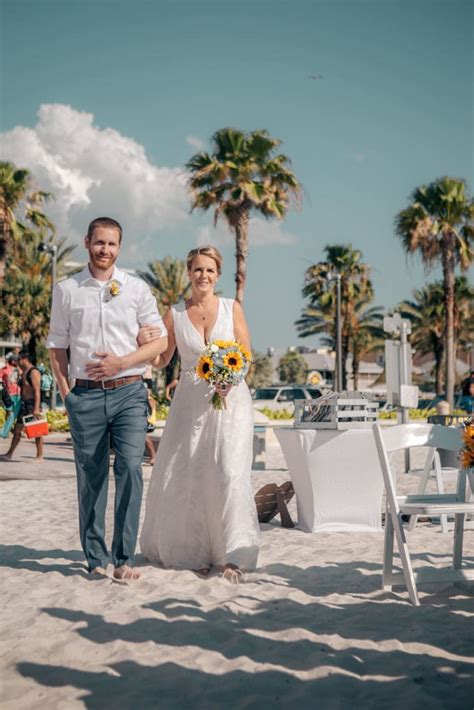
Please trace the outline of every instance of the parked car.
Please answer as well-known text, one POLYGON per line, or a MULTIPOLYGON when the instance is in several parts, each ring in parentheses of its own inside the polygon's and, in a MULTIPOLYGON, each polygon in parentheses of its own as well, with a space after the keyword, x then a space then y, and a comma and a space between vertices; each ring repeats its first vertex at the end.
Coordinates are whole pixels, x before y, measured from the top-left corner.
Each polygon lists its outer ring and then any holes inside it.
POLYGON ((294 408, 294 401, 301 399, 314 399, 319 397, 323 394, 319 389, 311 386, 303 385, 282 385, 280 386, 271 386, 256 389, 252 396, 253 400, 254 408, 259 409, 268 408, 274 410, 287 409, 292 412, 294 408))

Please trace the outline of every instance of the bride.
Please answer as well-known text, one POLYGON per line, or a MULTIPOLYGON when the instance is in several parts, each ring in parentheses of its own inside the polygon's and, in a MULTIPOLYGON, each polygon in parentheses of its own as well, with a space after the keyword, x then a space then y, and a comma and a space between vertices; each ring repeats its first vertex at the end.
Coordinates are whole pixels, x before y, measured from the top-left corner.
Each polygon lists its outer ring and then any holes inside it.
POLYGON ((206 576, 214 566, 231 582, 238 583, 242 577, 242 570, 255 570, 259 548, 260 533, 250 480, 253 436, 253 411, 251 398, 246 382, 218 389, 219 394, 226 398, 226 409, 216 411, 210 406, 210 387, 193 372, 203 346, 213 340, 237 340, 250 351, 250 338, 243 311, 238 301, 216 297, 214 290, 221 271, 222 256, 212 245, 190 250, 186 262, 193 295, 189 300, 171 308, 164 318, 168 334, 168 348, 153 364, 157 367, 167 366, 177 347, 182 363, 182 373, 173 398, 151 478, 146 503, 145 517, 140 542, 143 556, 164 566, 192 569, 206 576))

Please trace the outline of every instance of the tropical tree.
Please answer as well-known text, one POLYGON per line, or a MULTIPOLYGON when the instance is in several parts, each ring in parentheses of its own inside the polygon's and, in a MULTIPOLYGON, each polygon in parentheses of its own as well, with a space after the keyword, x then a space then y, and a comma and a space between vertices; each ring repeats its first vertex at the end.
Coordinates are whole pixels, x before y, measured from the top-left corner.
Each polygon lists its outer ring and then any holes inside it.
POLYGON ((455 268, 459 265, 464 271, 472 263, 473 257, 472 246, 474 234, 474 201, 468 195, 464 180, 447 177, 443 177, 415 189, 410 198, 410 205, 395 216, 395 230, 407 253, 419 252, 427 269, 440 261, 442 267, 445 315, 444 334, 444 345, 446 368, 446 397, 452 409, 454 398, 455 372, 454 317, 455 306, 454 299, 455 268))
POLYGON ((351 315, 349 341, 350 350, 352 354, 352 362, 354 389, 358 391, 359 383, 359 378, 360 362, 365 354, 384 348, 383 311, 381 307, 373 306, 367 307, 365 299, 362 299, 354 305, 351 315))
POLYGON ((149 271, 138 271, 138 275, 149 285, 156 298, 159 310, 162 315, 173 305, 177 303, 182 299, 186 299, 190 297, 191 289, 187 272, 186 262, 177 258, 174 259, 168 256, 161 260, 156 260, 147 264, 149 271))
POLYGON ((306 361, 302 355, 296 351, 289 351, 279 359, 278 368, 280 382, 286 384, 297 383, 306 381, 306 375, 308 367, 306 361))
MULTIPOLYGON (((3 306, 0 317, 0 330, 11 333, 21 339, 33 358, 36 358, 38 345, 46 338, 49 326, 52 282, 51 259, 49 255, 38 250, 38 245, 44 241, 52 241, 52 236, 48 237, 40 230, 24 230, 22 240, 14 245, 10 252, 11 260, 5 274, 3 289, 3 306)), ((66 261, 76 246, 66 245, 65 238, 54 242, 58 246, 57 257, 58 277, 60 278, 68 273, 66 261)))
POLYGON ((268 218, 283 219, 287 212, 291 197, 300 198, 301 188, 295 175, 289 167, 290 161, 287 156, 276 152, 282 141, 271 137, 265 129, 246 133, 233 128, 225 128, 215 132, 212 138, 213 148, 212 154, 201 152, 194 155, 188 162, 186 166, 190 173, 189 183, 192 197, 192 209, 214 210, 214 224, 222 217, 235 235, 236 253, 236 299, 242 303, 244 293, 249 235, 249 218, 254 211, 268 218))
POLYGON ((322 333, 330 333, 335 345, 335 333, 336 304, 334 275, 339 274, 341 279, 341 316, 343 379, 342 388, 347 389, 346 359, 350 351, 351 323, 357 303, 369 304, 373 299, 373 289, 370 277, 370 267, 362 261, 362 251, 354 249, 350 245, 329 245, 325 247, 326 260, 309 267, 306 272, 302 295, 309 299, 309 305, 303 309, 302 316, 296 323, 300 338, 322 333), (327 320, 329 313, 331 320, 327 320))
MULTIPOLYGON (((168 256, 161 260, 156 260, 147 264, 149 271, 138 271, 139 276, 149 285, 156 299, 159 310, 162 316, 173 305, 177 304, 180 300, 190 298, 191 290, 186 262, 178 258, 174 259, 168 256)), ((170 362, 166 367, 164 375, 165 384, 168 384, 178 377, 180 366, 180 358, 176 350, 170 362)))
POLYGON ((6 263, 9 257, 13 241, 19 241, 29 227, 45 230, 54 231, 53 224, 42 211, 42 205, 52 197, 50 193, 32 190, 32 181, 29 171, 25 169, 19 169, 13 164, 9 162, 0 162, 0 283, 3 281, 6 263))
POLYGON ((267 355, 254 351, 252 353, 252 363, 246 379, 248 386, 256 389, 271 384, 272 380, 272 367, 271 358, 267 355))
MULTIPOLYGON (((421 355, 432 354, 434 358, 434 371, 436 394, 444 394, 444 379, 443 374, 444 356, 445 306, 444 289, 442 281, 438 281, 414 290, 412 299, 403 301, 396 309, 403 317, 411 321, 411 334, 410 339, 412 344, 421 355)), ((454 336, 456 347, 464 348, 474 340, 474 291, 465 277, 460 276, 455 278, 454 336)))

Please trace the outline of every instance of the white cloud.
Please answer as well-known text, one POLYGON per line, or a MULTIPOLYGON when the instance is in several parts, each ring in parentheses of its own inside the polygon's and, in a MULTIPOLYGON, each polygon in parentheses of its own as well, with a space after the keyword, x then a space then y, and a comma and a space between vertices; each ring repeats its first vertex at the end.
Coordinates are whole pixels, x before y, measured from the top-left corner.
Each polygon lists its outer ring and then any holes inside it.
POLYGON ((205 150, 204 149, 206 145, 204 141, 197 137, 192 135, 188 135, 186 138, 186 142, 191 146, 195 148, 199 151, 205 150))
POLYGON ((4 160, 10 160, 19 166, 28 168, 41 188, 54 193, 57 199, 47 208, 60 233, 78 242, 91 218, 104 214, 117 218, 123 225, 125 233, 134 235, 133 244, 124 240, 124 254, 132 258, 151 242, 151 235, 164 228, 172 227, 188 218, 189 202, 186 192, 186 176, 182 169, 154 165, 150 162, 141 144, 111 128, 100 128, 95 125, 93 114, 79 111, 67 105, 54 104, 40 106, 37 125, 33 128, 17 127, 0 135, 0 154, 4 160))
MULTIPOLYGON (((251 246, 266 246, 278 244, 281 245, 289 245, 297 242, 297 237, 291 233, 283 231, 283 226, 282 222, 272 221, 268 221, 263 218, 257 217, 249 219, 249 242, 251 246)), ((200 245, 211 243, 217 246, 222 246, 229 245, 234 243, 234 235, 221 219, 215 228, 211 225, 206 225, 198 229, 197 236, 197 243, 200 245)))

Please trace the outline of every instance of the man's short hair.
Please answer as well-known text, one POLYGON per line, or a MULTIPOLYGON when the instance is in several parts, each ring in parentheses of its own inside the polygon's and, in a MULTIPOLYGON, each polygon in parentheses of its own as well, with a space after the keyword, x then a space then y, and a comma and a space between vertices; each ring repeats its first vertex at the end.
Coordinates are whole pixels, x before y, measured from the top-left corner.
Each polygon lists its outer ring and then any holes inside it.
POLYGON ((31 361, 31 357, 29 352, 28 349, 23 349, 19 352, 18 356, 18 360, 23 359, 27 359, 30 361, 31 361))
POLYGON ((90 240, 92 238, 94 230, 99 227, 112 228, 117 229, 119 233, 119 242, 123 241, 122 240, 122 228, 119 222, 112 218, 106 217, 100 217, 95 219, 89 224, 88 229, 86 237, 90 240))
POLYGON ((18 362, 18 356, 17 354, 13 352, 9 352, 5 357, 6 361, 9 362, 18 362))

